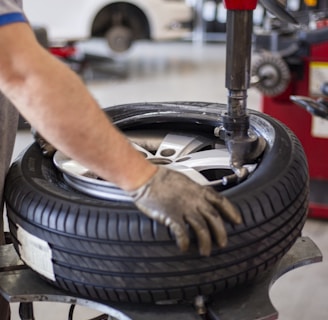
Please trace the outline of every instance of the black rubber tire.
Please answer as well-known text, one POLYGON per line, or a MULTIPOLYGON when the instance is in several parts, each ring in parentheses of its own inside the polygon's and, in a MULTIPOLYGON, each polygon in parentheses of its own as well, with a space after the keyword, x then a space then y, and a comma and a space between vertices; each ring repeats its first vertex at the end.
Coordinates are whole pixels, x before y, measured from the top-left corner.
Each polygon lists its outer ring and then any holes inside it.
POLYGON ((133 31, 129 27, 117 25, 118 26, 115 25, 108 29, 108 30, 105 35, 105 37, 109 46, 114 52, 121 53, 126 51, 129 50, 132 44, 134 39, 133 35, 133 31))
MULTIPOLYGON (((208 296, 216 292, 242 284, 255 278, 265 270, 272 268, 299 237, 306 218, 308 206, 308 170, 304 152, 297 138, 284 125, 268 116, 251 111, 251 126, 268 139, 268 146, 256 171, 244 182, 223 192, 242 212, 243 224, 236 226, 226 223, 229 239, 228 247, 220 250, 215 246, 210 257, 206 258, 198 256, 197 245, 193 233, 191 248, 187 253, 182 253, 177 249, 174 239, 167 228, 152 221, 140 213, 132 203, 99 200, 73 190, 66 185, 61 175, 55 168, 51 160, 44 157, 36 144, 29 147, 13 164, 7 177, 5 192, 10 228, 16 248, 19 253, 24 243, 19 243, 17 236, 17 226, 49 244, 52 254, 52 262, 56 280, 51 282, 64 289, 93 299, 136 302, 150 302, 175 299, 179 300, 190 299, 200 294, 208 296)), ((108 108, 106 112, 123 131, 136 126, 149 124, 153 130, 158 126, 178 127, 182 130, 188 130, 212 133, 214 128, 221 123, 221 114, 226 107, 214 103, 180 103, 132 104, 108 108)))

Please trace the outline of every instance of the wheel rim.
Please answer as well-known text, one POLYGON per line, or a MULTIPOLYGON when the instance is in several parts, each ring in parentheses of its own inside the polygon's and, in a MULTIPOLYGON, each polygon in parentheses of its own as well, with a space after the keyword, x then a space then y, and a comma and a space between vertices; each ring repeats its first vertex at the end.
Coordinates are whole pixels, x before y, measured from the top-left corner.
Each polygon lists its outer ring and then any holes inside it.
MULTIPOLYGON (((187 176, 194 181, 205 186, 215 186, 222 185, 222 178, 233 173, 230 167, 230 155, 223 141, 213 136, 212 140, 207 136, 200 133, 181 132, 173 130, 169 132, 153 131, 133 130, 126 133, 135 148, 147 159, 155 164, 166 166, 187 176)), ((132 201, 131 197, 123 190, 119 188, 114 184, 103 180, 89 170, 57 150, 54 156, 54 164, 62 174, 67 184, 79 191, 92 196, 108 200, 125 201, 132 201)), ((249 172, 255 171, 256 164, 246 166, 249 172)))

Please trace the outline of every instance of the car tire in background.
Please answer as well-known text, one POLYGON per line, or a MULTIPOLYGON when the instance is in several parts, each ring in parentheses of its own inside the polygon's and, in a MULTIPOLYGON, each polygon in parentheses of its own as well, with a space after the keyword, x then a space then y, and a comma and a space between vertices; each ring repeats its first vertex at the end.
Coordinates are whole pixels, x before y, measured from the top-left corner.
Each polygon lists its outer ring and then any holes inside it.
POLYGON ((119 53, 127 51, 135 40, 142 39, 150 39, 150 27, 149 22, 144 12, 139 8, 132 4, 121 2, 123 3, 113 3, 107 6, 100 11, 95 18, 92 25, 91 35, 94 37, 104 37, 112 51, 119 53))
POLYGON ((131 46, 133 42, 133 32, 130 28, 122 26, 113 26, 106 32, 105 37, 109 46, 113 51, 118 52, 123 52, 128 50, 131 46))

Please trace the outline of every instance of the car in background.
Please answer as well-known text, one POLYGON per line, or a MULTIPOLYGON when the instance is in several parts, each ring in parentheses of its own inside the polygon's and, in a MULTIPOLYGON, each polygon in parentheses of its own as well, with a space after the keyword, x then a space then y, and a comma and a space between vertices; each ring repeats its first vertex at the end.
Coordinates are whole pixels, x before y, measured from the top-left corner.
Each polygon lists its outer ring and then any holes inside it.
POLYGON ((124 0, 120 1, 112 0, 30 0, 24 2, 24 10, 28 19, 32 25, 41 26, 47 30, 49 42, 56 45, 61 44, 65 44, 88 39, 92 37, 105 37, 110 48, 115 52, 123 52, 129 49, 134 41, 140 39, 160 40, 179 39, 186 37, 190 34, 193 14, 192 8, 188 6, 184 0, 124 0))

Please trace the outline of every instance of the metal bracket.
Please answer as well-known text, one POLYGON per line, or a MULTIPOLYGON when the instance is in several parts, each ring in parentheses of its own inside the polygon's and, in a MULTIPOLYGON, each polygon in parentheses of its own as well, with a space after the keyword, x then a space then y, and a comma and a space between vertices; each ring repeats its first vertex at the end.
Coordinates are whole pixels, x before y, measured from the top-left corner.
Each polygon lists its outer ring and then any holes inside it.
MULTIPOLYGON (((82 297, 71 295, 64 291, 56 288, 42 279, 35 273, 23 265, 16 253, 13 245, 0 246, 0 293, 9 302, 31 303, 37 301, 60 302, 79 305, 97 310, 119 320, 151 320, 155 319, 166 320, 178 320, 182 319, 195 320, 203 319, 197 313, 193 305, 189 304, 179 304, 169 305, 114 303, 88 300, 82 297)), ((211 297, 207 305, 206 320, 273 320, 278 319, 278 313, 270 302, 269 291, 273 283, 281 276, 289 271, 302 266, 322 261, 322 255, 319 249, 309 237, 300 237, 272 271, 263 273, 259 279, 244 286, 222 292, 211 297)))

